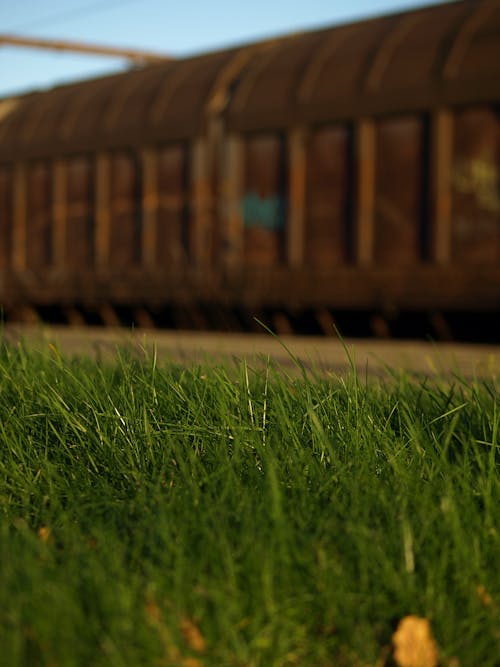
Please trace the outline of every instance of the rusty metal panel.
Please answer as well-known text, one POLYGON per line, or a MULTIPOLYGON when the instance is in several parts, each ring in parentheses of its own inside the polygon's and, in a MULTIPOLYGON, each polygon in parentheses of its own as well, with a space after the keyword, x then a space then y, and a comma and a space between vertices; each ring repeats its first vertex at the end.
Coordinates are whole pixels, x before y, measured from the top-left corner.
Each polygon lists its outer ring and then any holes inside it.
POLYGON ((252 57, 248 57, 249 46, 164 63, 18 98, 16 109, 0 120, 0 161, 42 159, 92 150, 99 151, 190 140, 201 133, 207 119, 207 107, 223 112, 228 130, 239 133, 308 124, 343 122, 348 118, 393 113, 475 103, 477 99, 499 101, 500 51, 500 11, 497 0, 468 0, 304 34, 298 34, 251 45, 252 57))
POLYGON ((124 83, 124 74, 108 77, 89 82, 78 91, 72 98, 64 120, 61 124, 68 139, 72 136, 78 137, 88 137, 92 139, 103 135, 104 120, 106 116, 106 109, 108 103, 120 89, 120 85, 124 83))
MULTIPOLYGON (((115 93, 108 97, 106 109, 102 124, 107 130, 113 130, 117 127, 128 125, 134 126, 145 118, 150 110, 151 98, 157 91, 159 79, 158 66, 129 72, 126 78, 122 80, 116 88, 115 93)), ((165 64, 162 64, 162 72, 164 73, 165 64)))
POLYGON ((141 150, 142 182, 142 228, 141 232, 142 240, 142 255, 141 262, 144 269, 154 268, 156 263, 157 244, 158 200, 157 157, 157 152, 154 148, 148 147, 141 150))
MULTIPOLYGON (((402 38, 388 60, 380 78, 382 87, 394 89, 413 89, 427 85, 434 78, 436 71, 440 69, 443 55, 443 38, 446 46, 450 39, 449 34, 454 32, 467 14, 467 8, 459 3, 446 6, 437 7, 432 10, 401 15, 392 33, 402 32, 402 38)), ((389 34, 385 42, 389 43, 393 35, 389 34)))
POLYGON ((375 192, 376 133, 374 120, 369 117, 358 119, 354 126, 354 168, 355 214, 354 236, 355 240, 355 259, 357 264, 365 266, 372 264, 374 257, 375 192))
POLYGON ((12 225, 13 203, 12 199, 13 195, 13 181, 11 168, 2 165, 0 168, 0 269, 4 269, 10 266, 11 233, 12 225))
POLYGON ((26 207, 27 245, 27 267, 35 272, 47 268, 52 260, 52 231, 51 227, 52 219, 52 164, 47 162, 37 162, 29 165, 27 171, 27 203, 26 207))
POLYGON ((2 117, 0 125, 0 150, 6 146, 13 145, 19 148, 22 143, 23 131, 30 118, 36 108, 36 102, 40 95, 39 94, 25 96, 19 99, 11 112, 2 117))
POLYGON ((291 39, 286 39, 261 45, 244 74, 241 83, 237 86, 231 106, 231 112, 240 117, 259 119, 265 118, 268 122, 274 117, 290 116, 291 104, 296 96, 297 81, 301 76, 303 71, 315 48, 321 41, 322 33, 309 33, 295 36, 291 39))
POLYGON ((364 87, 366 91, 376 92, 379 88, 390 64, 395 58, 399 50, 413 32, 416 24, 422 19, 418 14, 411 13, 402 17, 398 20, 393 28, 374 53, 365 76, 364 87))
POLYGON ((307 154, 307 178, 305 256, 307 264, 319 267, 329 267, 346 261, 348 257, 347 228, 349 209, 349 185, 351 178, 351 133, 346 126, 327 126, 316 129, 311 135, 307 154))
POLYGON ((342 26, 331 31, 331 37, 335 47, 326 59, 321 63, 321 67, 316 76, 315 87, 310 97, 310 102, 313 106, 324 101, 358 94, 366 79, 366 74, 373 59, 373 55, 386 38, 394 22, 393 17, 364 22, 351 26, 342 26), (347 34, 348 38, 342 39, 343 33, 347 34))
POLYGON ((190 240, 190 230, 188 204, 187 200, 188 194, 187 147, 182 144, 175 144, 159 148, 157 155, 158 192, 157 258, 157 263, 162 267, 168 269, 178 266, 187 260, 189 256, 190 240))
POLYGON ((126 268, 140 262, 141 254, 141 235, 140 231, 141 205, 140 165, 135 155, 125 151, 118 151, 110 154, 110 244, 109 265, 114 268, 126 268))
POLYGON ((429 117, 429 173, 428 177, 430 206, 429 211, 429 255, 436 264, 446 265, 450 262, 451 235, 451 178, 450 180, 453 146, 453 117, 451 111, 446 108, 438 108, 429 117))
POLYGON ((197 130, 205 115, 205 104, 219 72, 234 55, 234 49, 223 52, 219 52, 173 62, 168 70, 158 68, 158 80, 154 95, 150 99, 150 116, 148 120, 157 126, 159 133, 170 127, 170 134, 176 125, 188 130, 189 134, 193 134, 197 130))
POLYGON ((67 178, 66 165, 63 159, 57 158, 52 163, 52 264, 60 269, 64 268, 67 263, 67 228, 67 178))
POLYGON ((66 197, 67 215, 66 238, 66 261, 69 266, 76 269, 92 266, 94 259, 94 167, 93 160, 86 156, 74 156, 67 161, 67 186, 66 197))
POLYGON ((95 157, 95 173, 94 188, 95 192, 94 225, 94 247, 95 263, 98 270, 104 270, 109 266, 110 246, 111 213, 110 208, 110 154, 104 151, 100 151, 95 157))
POLYGON ((316 88, 318 78, 323 70, 325 64, 345 41, 352 38, 356 31, 356 26, 352 25, 341 30, 336 30, 334 34, 330 31, 324 32, 317 46, 308 61, 296 84, 296 98, 299 104, 306 105, 309 101, 316 88))
POLYGON ((41 95, 28 116, 25 120, 23 128, 23 140, 26 145, 34 145, 45 144, 49 141, 53 141, 59 130, 70 102, 72 94, 74 94, 74 86, 65 86, 54 89, 51 94, 41 95))
POLYGON ((500 76, 500 48, 499 44, 500 22, 500 7, 497 0, 490 0, 485 2, 472 2, 468 8, 472 10, 458 32, 449 54, 444 73, 447 78, 462 77, 472 79, 480 72, 482 76, 500 76))
POLYGON ((289 162, 289 209, 287 235, 287 263, 290 267, 297 268, 304 264, 304 246, 305 226, 306 204, 307 144, 308 130, 302 126, 295 126, 287 135, 289 162))
POLYGON ((4 156, 35 159, 60 154, 76 154, 89 150, 105 150, 182 140, 192 137, 204 124, 207 99, 220 71, 234 56, 236 49, 156 64, 142 69, 60 87, 49 91, 20 98, 16 111, 0 119, 0 160, 4 162, 4 156))
POLYGON ((189 153, 190 177, 190 194, 189 220, 190 240, 189 247, 191 260, 197 267, 207 267, 212 258, 216 239, 214 215, 214 174, 210 173, 211 165, 211 158, 208 140, 204 137, 199 137, 191 142, 189 153))
POLYGON ((242 205, 244 222, 244 260, 246 264, 258 266, 270 266, 280 263, 284 258, 284 239, 286 216, 287 192, 287 174, 285 159, 285 146, 283 137, 277 133, 249 135, 246 140, 245 163, 245 185, 242 205))
POLYGON ((21 272, 25 271, 27 262, 27 168, 26 164, 20 161, 15 161, 13 168, 13 188, 12 209, 13 209, 11 234, 12 234, 12 255, 11 259, 13 270, 21 272))
POLYGON ((67 141, 73 138, 86 138, 93 135, 93 139, 99 135, 99 129, 104 125, 105 115, 103 93, 116 81, 116 77, 106 77, 85 83, 85 85, 79 84, 70 87, 72 94, 67 104, 57 132, 58 140, 67 141), (95 125, 95 113, 99 119, 99 127, 95 125))
POLYGON ((452 212, 451 253, 453 262, 499 263, 500 257, 500 111, 494 108, 478 107, 457 111, 454 116, 455 125, 451 182, 452 186, 452 212))
POLYGON ((422 208, 425 201, 423 174, 424 121, 421 117, 410 116, 390 118, 381 120, 376 124, 375 210, 374 258, 377 265, 396 265, 401 266, 417 262, 422 256, 423 235, 422 222, 424 212, 422 208))

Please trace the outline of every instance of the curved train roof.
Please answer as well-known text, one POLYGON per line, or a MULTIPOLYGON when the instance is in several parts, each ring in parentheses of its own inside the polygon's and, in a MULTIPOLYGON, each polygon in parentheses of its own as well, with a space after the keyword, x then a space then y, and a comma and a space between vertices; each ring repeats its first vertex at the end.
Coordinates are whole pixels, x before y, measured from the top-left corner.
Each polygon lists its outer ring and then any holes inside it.
POLYGON ((317 123, 371 114, 392 113, 441 105, 500 100, 500 3, 496 0, 463 0, 432 7, 311 32, 298 34, 189 58, 169 61, 120 74, 63 86, 0 102, 0 160, 8 160, 178 140, 192 136, 201 131, 210 116, 223 115, 228 126, 238 132, 285 126, 296 123, 317 123))

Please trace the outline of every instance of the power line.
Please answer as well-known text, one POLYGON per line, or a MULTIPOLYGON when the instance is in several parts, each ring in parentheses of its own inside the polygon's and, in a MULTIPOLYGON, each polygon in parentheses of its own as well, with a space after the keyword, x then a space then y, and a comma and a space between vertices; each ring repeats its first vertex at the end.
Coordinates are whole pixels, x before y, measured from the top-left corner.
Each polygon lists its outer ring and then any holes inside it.
POLYGON ((130 4, 139 0, 120 0, 113 2, 110 0, 105 0, 65 11, 52 14, 44 18, 18 25, 7 29, 10 31, 15 31, 40 27, 49 24, 65 22, 72 20, 75 18, 81 18, 112 9, 115 9, 126 4, 130 4))

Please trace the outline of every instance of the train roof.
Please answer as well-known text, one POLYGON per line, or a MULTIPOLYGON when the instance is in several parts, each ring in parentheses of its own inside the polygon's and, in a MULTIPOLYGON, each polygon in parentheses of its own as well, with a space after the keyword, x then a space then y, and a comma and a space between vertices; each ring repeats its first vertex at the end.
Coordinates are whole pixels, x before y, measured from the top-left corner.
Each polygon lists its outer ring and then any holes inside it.
POLYGON ((500 101, 500 3, 496 0, 463 0, 334 27, 296 34, 187 58, 162 62, 134 70, 0 101, 0 160, 24 159, 93 150, 184 140, 202 131, 209 119, 222 115, 228 128, 237 132, 286 127, 293 124, 317 124, 361 116, 408 112, 441 106, 500 101))

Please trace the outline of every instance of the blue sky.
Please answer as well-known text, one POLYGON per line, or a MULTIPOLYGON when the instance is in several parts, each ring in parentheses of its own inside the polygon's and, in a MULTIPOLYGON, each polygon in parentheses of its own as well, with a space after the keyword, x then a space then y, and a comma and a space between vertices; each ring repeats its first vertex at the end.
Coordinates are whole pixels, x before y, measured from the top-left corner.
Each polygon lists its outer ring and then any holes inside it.
MULTIPOLYGON (((201 52, 281 34, 320 27, 425 5, 437 4, 438 0, 291 0, 284 2, 269 0, 240 1, 236 0, 46 0, 0 0, 0 33, 34 37, 75 40, 93 43, 158 51, 177 56, 201 52)), ((128 65, 120 59, 62 53, 2 46, 0 50, 0 97, 14 93, 49 87, 67 81, 88 78, 125 69, 128 65)))

